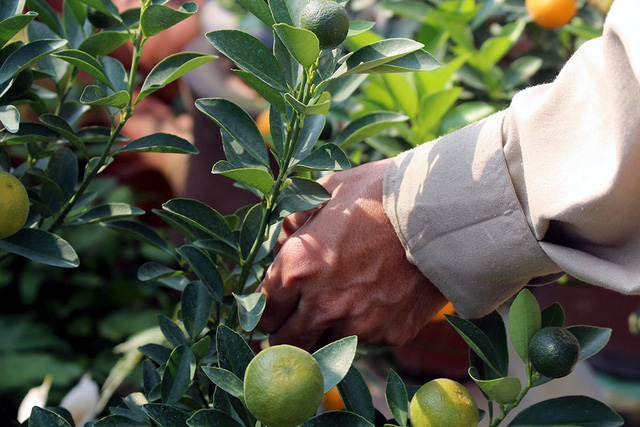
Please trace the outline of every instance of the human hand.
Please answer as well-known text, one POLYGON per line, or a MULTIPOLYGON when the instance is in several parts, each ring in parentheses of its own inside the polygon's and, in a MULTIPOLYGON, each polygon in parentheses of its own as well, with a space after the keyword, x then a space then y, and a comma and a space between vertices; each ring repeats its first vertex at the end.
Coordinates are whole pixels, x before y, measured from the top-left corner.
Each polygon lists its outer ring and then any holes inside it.
POLYGON ((348 335, 358 335, 361 340, 372 344, 398 346, 410 341, 447 302, 439 291, 407 258, 403 248, 383 209, 382 200, 384 171, 390 160, 384 160, 330 175, 318 181, 332 194, 332 199, 319 210, 294 214, 285 220, 279 241, 281 247, 261 286, 261 292, 267 296, 267 302, 260 326, 270 333, 270 344, 290 343, 307 349, 319 341, 332 341, 348 335))

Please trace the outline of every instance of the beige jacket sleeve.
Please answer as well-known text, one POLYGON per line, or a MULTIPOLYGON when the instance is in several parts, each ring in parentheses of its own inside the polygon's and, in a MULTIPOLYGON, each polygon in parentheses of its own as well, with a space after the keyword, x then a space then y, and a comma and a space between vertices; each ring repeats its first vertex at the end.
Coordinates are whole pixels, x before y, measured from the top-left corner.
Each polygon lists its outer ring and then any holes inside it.
POLYGON ((453 302, 458 312, 465 317, 478 317, 488 313, 529 283, 562 271, 588 282, 624 293, 640 293, 640 24, 640 0, 615 0, 605 26, 604 35, 583 45, 569 61, 553 83, 529 88, 517 94, 509 108, 484 120, 400 155, 394 159, 385 174, 384 199, 385 209, 406 251, 408 259, 453 302))

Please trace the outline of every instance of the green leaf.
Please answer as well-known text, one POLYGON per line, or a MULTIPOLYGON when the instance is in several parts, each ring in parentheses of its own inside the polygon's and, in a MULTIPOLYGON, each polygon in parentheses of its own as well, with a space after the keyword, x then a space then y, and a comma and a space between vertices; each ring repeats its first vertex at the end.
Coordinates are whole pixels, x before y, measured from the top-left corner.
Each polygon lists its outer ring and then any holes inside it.
POLYGON ((295 144, 292 158, 296 161, 302 160, 307 157, 312 150, 315 144, 318 140, 325 126, 326 119, 323 115, 317 114, 306 116, 304 123, 304 125, 295 144))
POLYGON ((203 366, 202 369, 209 379, 215 384, 231 395, 241 400, 244 400, 244 388, 243 381, 230 371, 216 367, 203 366))
POLYGON ((122 19, 118 11, 118 8, 109 0, 79 0, 83 3, 101 12, 110 16, 120 22, 122 22, 122 19))
POLYGON ((168 360, 171 354, 171 350, 164 346, 157 344, 145 344, 137 349, 145 356, 152 360, 156 363, 160 365, 165 364, 168 360))
MULTIPOLYGON (((508 375, 509 367, 509 355, 507 341, 507 334, 503 318, 496 310, 487 315, 482 318, 470 321, 483 331, 487 336, 491 342, 496 352, 500 373, 499 377, 503 377, 508 375)), ((476 367, 481 376, 475 378, 484 379, 493 379, 494 377, 487 366, 480 367, 476 367)))
POLYGON ((62 193, 62 199, 58 199, 55 195, 48 192, 49 189, 41 188, 41 197, 42 201, 52 212, 56 212, 61 208, 61 204, 67 201, 72 197, 78 178, 78 163, 76 157, 70 149, 63 148, 58 150, 51 156, 47 165, 46 174, 50 179, 58 185, 62 193))
POLYGON ((78 49, 87 53, 93 56, 105 56, 107 55, 125 43, 130 40, 127 32, 113 31, 107 31, 103 30, 90 36, 81 43, 78 49))
POLYGON ((206 34, 207 38, 215 48, 229 58, 241 68, 253 74, 257 77, 276 89, 282 92, 288 91, 285 82, 285 78, 278 62, 269 49, 257 38, 247 33, 236 30, 216 30, 206 34))
POLYGON ((557 303, 554 303, 541 312, 541 329, 547 327, 555 326, 558 327, 563 327, 565 322, 565 314, 563 309, 561 305, 557 303))
POLYGON ((5 19, 0 22, 0 48, 6 44, 9 41, 33 20, 33 19, 39 15, 34 11, 30 11, 23 15, 12 16, 5 19))
POLYGON ((230 371, 236 375, 239 379, 243 380, 246 369, 248 365, 255 356, 253 352, 243 337, 233 330, 223 325, 219 325, 217 329, 216 340, 219 367, 230 371))
POLYGON ((84 104, 98 106, 114 107, 120 109, 121 109, 127 106, 130 100, 129 94, 125 91, 121 91, 108 95, 98 85, 87 85, 84 89, 80 97, 80 102, 84 104))
POLYGON ((519 379, 515 377, 503 377, 490 380, 481 380, 476 369, 473 367, 469 367, 469 375, 474 381, 483 391, 487 395, 492 399, 502 405, 505 405, 516 401, 521 390, 521 384, 519 379))
POLYGON ((155 91, 162 88, 176 80, 190 71, 216 59, 217 56, 193 52, 179 52, 165 58, 161 61, 149 72, 135 101, 136 104, 144 98, 155 91))
POLYGON ((455 104, 462 90, 460 87, 452 87, 454 88, 445 89, 433 92, 421 99, 420 113, 417 122, 421 129, 437 133, 437 129, 442 119, 446 114, 455 104))
POLYGON ((148 427, 148 423, 145 423, 133 420, 127 417, 120 415, 111 415, 97 421, 92 427, 148 427))
POLYGON ((88 159, 89 154, 85 145, 79 137, 75 133, 70 124, 60 116, 52 114, 44 114, 39 117, 40 122, 63 137, 84 154, 88 159))
POLYGON ((126 220, 117 220, 100 224, 117 231, 130 236, 156 247, 172 256, 175 256, 173 252, 159 235, 151 228, 143 223, 126 220))
POLYGON ((91 55, 81 50, 69 49, 57 52, 51 55, 69 63, 75 67, 89 74, 108 87, 114 89, 101 63, 91 55))
POLYGON ((189 141, 176 135, 164 133, 155 133, 143 137, 129 143, 120 149, 117 154, 129 152, 151 152, 170 153, 189 154, 196 155, 200 152, 189 141))
POLYGON ((226 258, 238 264, 240 262, 237 251, 233 249, 226 244, 217 240, 211 239, 202 239, 193 242, 194 246, 209 251, 226 258))
POLYGON ((205 286, 212 298, 221 303, 222 301, 224 290, 223 282, 217 267, 211 259, 200 249, 194 246, 189 245, 185 245, 176 250, 188 263, 189 263, 205 286))
MULTIPOLYGON (((150 360, 145 359, 142 363, 143 381, 143 387, 146 395, 148 396, 151 391, 158 385, 161 383, 161 379, 157 369, 154 365, 150 360)), ((171 353, 167 352, 167 357, 165 363, 171 353)))
POLYGON ((305 104, 299 101, 289 93, 286 93, 284 96, 286 102, 302 115, 309 114, 326 115, 330 108, 331 101, 330 97, 331 95, 326 91, 315 104, 305 104))
POLYGON ((523 56, 513 61, 507 70, 505 76, 505 86, 514 88, 529 83, 530 79, 534 76, 543 65, 543 61, 541 58, 532 56, 523 56))
POLYGON ((461 55, 442 65, 439 68, 424 72, 414 74, 418 87, 422 90, 421 96, 442 90, 444 89, 451 80, 458 69, 464 65, 468 59, 469 55, 461 55))
MULTIPOLYGON (((128 73, 123 64, 118 59, 108 56, 101 56, 98 61, 103 65, 106 74, 113 86, 115 91, 128 91, 128 73)), ((112 92, 107 89, 105 92, 111 94, 112 92)))
POLYGON ((147 262, 141 266, 138 270, 137 276, 139 281, 146 281, 155 280, 159 278, 171 276, 179 274, 180 272, 155 262, 147 262))
POLYGON ((38 61, 66 44, 67 40, 53 39, 43 39, 34 41, 23 45, 13 52, 4 62, 0 68, 0 83, 4 83, 20 72, 28 67, 33 63, 38 61))
POLYGON ((269 194, 274 183, 274 179, 269 173, 262 169, 254 168, 236 168, 229 162, 223 160, 217 162, 213 167, 211 173, 224 176, 245 184, 258 190, 265 195, 269 194))
POLYGON ((177 347, 173 350, 169 359, 163 376, 161 393, 162 397, 162 402, 168 405, 173 405, 177 403, 186 392, 194 376, 196 365, 195 357, 188 347, 182 345, 177 347))
POLYGON ((183 332, 179 326, 174 322, 170 319, 165 316, 159 315, 157 317, 158 324, 161 331, 168 342, 174 346, 186 345, 188 342, 183 332))
POLYGON ((348 35, 347 33, 347 38, 350 38, 367 31, 371 29, 375 26, 375 22, 358 20, 350 21, 348 35))
POLYGON ((456 107, 447 114, 443 119, 440 126, 440 133, 444 134, 452 132, 469 124, 486 117, 496 112, 496 108, 491 105, 483 102, 467 102, 456 107))
POLYGON ((238 4, 239 3, 269 27, 270 27, 275 23, 268 5, 265 1, 261 0, 238 0, 238 4))
POLYGON ((374 427, 374 424, 357 414, 351 412, 339 411, 333 411, 320 414, 311 418, 304 423, 302 427, 324 427, 328 426, 339 427, 374 427))
POLYGON ((211 336, 206 335, 190 347, 196 358, 199 364, 199 362, 206 357, 210 350, 212 341, 211 336))
POLYGON ((11 105, 4 105, 0 107, 0 122, 5 128, 9 133, 16 133, 19 129, 20 119, 20 115, 19 111, 15 106, 11 105))
POLYGON ((225 99, 217 98, 204 98, 198 99, 195 103, 197 108, 215 122, 222 128, 236 141, 259 162, 268 168, 270 164, 264 140, 254 121, 244 110, 234 103, 225 99))
MULTIPOLYGON (((58 36, 63 36, 64 33, 60 22, 56 13, 46 0, 28 0, 22 5, 26 5, 29 10, 38 13, 38 20, 44 24, 58 36)), ((17 10, 16 13, 20 13, 17 10)))
POLYGON ((238 306, 238 316, 239 322, 243 329, 247 332, 253 331, 259 322, 266 305, 266 296, 261 293, 253 293, 248 295, 239 295, 233 294, 238 306))
POLYGON ((170 200, 163 205, 162 209, 174 214, 185 221, 210 235, 224 242, 233 248, 237 247, 236 239, 233 233, 224 219, 217 211, 205 204, 197 200, 180 198, 170 200))
POLYGON ((29 122, 22 122, 19 129, 15 132, 11 133, 6 129, 0 130, 0 146, 18 145, 33 142, 47 142, 58 138, 59 135, 45 126, 39 123, 29 122))
POLYGON ((408 397, 406 387, 404 383, 397 373, 392 368, 387 377, 385 391, 385 396, 387 404, 395 420, 402 426, 407 426, 408 418, 408 397))
POLYGON ((497 373, 500 374, 499 360, 496 350, 487 335, 478 327, 469 321, 457 316, 445 315, 446 320, 451 324, 458 333, 469 346, 487 365, 497 373))
POLYGON ((378 112, 363 116, 349 123, 336 139, 335 143, 344 147, 350 146, 367 138, 375 135, 383 131, 396 126, 409 120, 409 117, 403 114, 388 112, 378 112))
POLYGON ((146 37, 151 37, 169 28, 186 19, 198 11, 198 6, 195 2, 189 1, 183 4, 178 10, 173 9, 170 7, 162 5, 152 4, 145 9, 142 14, 140 20, 140 27, 146 37))
POLYGON ((182 320, 186 330, 192 340, 195 340, 207 325, 210 315, 213 303, 213 298, 205 285, 202 282, 196 281, 188 284, 183 291, 181 300, 182 320))
POLYGON ((274 214, 278 218, 285 218, 294 213, 308 210, 317 207, 330 200, 331 196, 322 185, 311 179, 299 177, 291 177, 292 184, 283 191, 278 199, 274 214))
MULTIPOLYGON (((104 143, 108 141, 110 137, 111 131, 110 127, 96 126, 89 126, 78 129, 76 134, 83 142, 88 143, 104 143)), ((120 135, 116 138, 116 142, 125 142, 129 139, 121 135, 120 135)), ((84 109, 89 107, 83 106, 84 109)))
POLYGON ((422 49, 425 45, 410 39, 397 38, 393 39, 387 39, 375 42, 360 48, 348 56, 341 67, 335 72, 332 78, 335 78, 351 74, 362 73, 379 66, 416 51, 422 49))
POLYGON ((145 211, 141 209, 134 207, 124 203, 109 203, 91 209, 72 222, 71 225, 81 225, 92 224, 131 216, 144 215, 145 211))
POLYGON ((79 259, 74 249, 66 241, 54 234, 38 229, 23 228, 15 234, 0 241, 0 249, 29 259, 40 263, 57 267, 68 268, 74 268, 79 266, 79 259))
POLYGON ((320 146, 304 159, 295 165, 298 168, 302 168, 312 170, 324 170, 335 171, 349 169, 351 166, 350 162, 347 156, 341 148, 335 144, 329 143, 320 146))
POLYGON ((371 423, 375 422, 375 409, 373 405, 373 401, 367 385, 359 371, 352 365, 344 379, 338 385, 339 391, 347 411, 353 412, 361 416, 371 423))
POLYGON ((62 416, 50 410, 41 408, 36 406, 32 410, 28 423, 28 427, 73 427, 62 416))
POLYGON ((440 67, 439 62, 430 54, 424 50, 421 49, 384 64, 367 70, 366 73, 370 74, 381 73, 394 73, 417 72, 431 71, 440 67))
POLYGON ((268 3, 274 18, 277 23, 285 23, 294 26, 299 26, 301 13, 306 3, 294 0, 273 0, 268 3))
POLYGON ((190 415, 186 412, 167 404, 148 403, 148 404, 143 405, 144 412, 160 427, 168 427, 181 426, 185 424, 190 415))
MULTIPOLYGON (((231 70, 241 78, 260 95, 268 102, 280 111, 281 113, 286 114, 286 106, 281 93, 251 73, 243 70, 231 70)), ((264 0, 254 0, 258 2, 264 3, 264 0)))
POLYGON ((339 340, 325 346, 313 353, 313 356, 321 367, 324 381, 324 393, 326 393, 342 381, 349 371, 353 362, 357 348, 357 336, 350 336, 339 340))
POLYGON ((21 13, 24 7, 24 3, 19 0, 4 0, 0 5, 0 21, 4 20, 8 18, 21 13))
POLYGON ((412 118, 415 118, 419 105, 418 95, 413 84, 406 75, 400 74, 391 74, 382 76, 382 80, 389 93, 393 98, 399 110, 403 112, 412 118))
POLYGON ((240 245, 242 256, 244 260, 248 259, 251 250, 257 238, 260 231, 260 226, 263 214, 262 204, 257 204, 250 209, 244 217, 240 231, 240 245))
POLYGON ((317 61, 320 51, 318 38, 314 33, 306 29, 294 27, 285 23, 273 24, 273 28, 289 52, 303 67, 308 68, 317 61))
MULTIPOLYGON (((203 409, 194 413, 187 421, 187 425, 190 427, 243 427, 243 424, 241 424, 229 415, 217 409, 203 409)), ((263 0, 256 0, 261 1, 263 0)))
POLYGON ((525 289, 518 294, 509 310, 508 319, 510 336, 513 345, 522 360, 527 364, 528 360, 529 343, 534 334, 541 329, 541 314, 539 304, 533 295, 529 290, 525 289))
POLYGON ((583 361, 596 354, 606 346, 611 336, 612 330, 608 328, 603 328, 591 326, 571 326, 567 328, 571 333, 575 335, 579 342, 581 347, 581 354, 580 361, 583 361))
POLYGON ((587 426, 610 427, 621 426, 625 423, 621 417, 605 404, 587 396, 566 396, 548 400, 533 405, 525 409, 517 415, 509 425, 511 427, 528 426, 563 426, 567 425, 576 426, 587 426))

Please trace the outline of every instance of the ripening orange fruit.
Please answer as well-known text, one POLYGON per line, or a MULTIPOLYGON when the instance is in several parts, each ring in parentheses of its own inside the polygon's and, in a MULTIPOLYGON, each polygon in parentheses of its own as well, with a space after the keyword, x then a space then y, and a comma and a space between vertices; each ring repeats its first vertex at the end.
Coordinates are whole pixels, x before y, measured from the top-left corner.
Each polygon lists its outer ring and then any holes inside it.
POLYGON ((337 411, 341 410, 345 408, 345 406, 338 389, 337 386, 335 386, 327 392, 323 397, 322 406, 325 411, 337 411))
POLYGON ((270 128, 269 109, 264 109, 258 116, 256 120, 256 123, 261 135, 266 136, 270 135, 270 128))
POLYGON ((455 314, 455 310, 452 303, 448 302, 431 320, 431 322, 440 322, 445 320, 444 314, 448 314, 446 315, 451 315, 455 314))
POLYGON ((525 5, 528 13, 532 18, 535 23, 544 28, 558 28, 570 22, 577 12, 576 0, 526 0, 525 5))

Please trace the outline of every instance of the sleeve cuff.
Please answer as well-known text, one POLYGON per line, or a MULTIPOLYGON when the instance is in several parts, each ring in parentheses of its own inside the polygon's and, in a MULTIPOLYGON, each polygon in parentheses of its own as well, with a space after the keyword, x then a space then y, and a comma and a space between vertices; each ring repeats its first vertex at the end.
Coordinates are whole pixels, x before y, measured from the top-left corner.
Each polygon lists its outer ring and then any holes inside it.
POLYGON ((502 125, 506 112, 502 111, 465 128, 397 156, 386 169, 383 194, 384 208, 404 247, 408 258, 453 304, 459 314, 469 318, 481 317, 492 311, 527 284, 533 278, 556 273, 560 270, 541 249, 528 224, 515 192, 504 156, 502 125))

